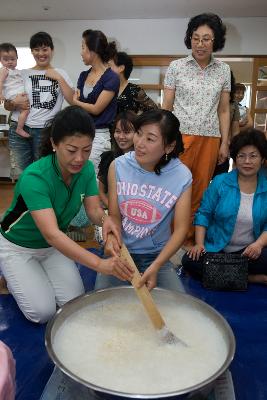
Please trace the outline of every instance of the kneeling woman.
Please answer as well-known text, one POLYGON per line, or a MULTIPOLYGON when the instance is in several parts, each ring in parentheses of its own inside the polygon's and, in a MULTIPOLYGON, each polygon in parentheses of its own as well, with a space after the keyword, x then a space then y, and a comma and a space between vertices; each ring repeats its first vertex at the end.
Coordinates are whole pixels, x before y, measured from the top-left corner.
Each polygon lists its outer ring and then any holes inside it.
MULTIPOLYGON (((168 261, 180 247, 183 242, 189 227, 190 213, 192 176, 188 168, 179 160, 178 156, 183 149, 181 134, 179 130, 179 121, 170 111, 162 110, 154 110, 143 113, 134 123, 136 130, 133 140, 135 150, 117 158, 113 161, 109 169, 108 180, 109 194, 109 213, 118 223, 122 228, 122 237, 136 264, 143 276, 140 284, 146 284, 150 290, 157 285, 168 289, 181 290, 181 285, 172 264, 168 261)), ((97 274, 96 288, 118 285, 119 280, 97 274)), ((110 235, 106 247, 112 247, 112 239, 110 235)), ((115 255, 117 250, 113 247, 115 255)))
POLYGON ((7 282, 8 287, 26 318, 34 322, 45 322, 55 313, 57 304, 61 305, 84 292, 83 284, 75 264, 73 260, 104 274, 112 274, 121 279, 131 279, 132 274, 131 268, 116 257, 104 260, 82 248, 74 242, 64 233, 72 219, 79 210, 83 202, 89 218, 96 224, 100 225, 104 224, 104 234, 112 232, 120 242, 120 235, 110 217, 105 216, 104 212, 100 205, 95 174, 92 162, 88 161, 94 137, 94 128, 92 120, 88 113, 77 106, 70 106, 59 112, 54 119, 50 128, 44 131, 41 153, 42 158, 26 168, 16 185, 14 198, 1 223, 0 244, 0 262, 2 272, 7 282))
POLYGON ((204 194, 201 205, 196 214, 194 223, 196 227, 196 244, 183 258, 182 263, 185 269, 198 279, 202 277, 203 252, 217 252, 238 253, 247 256, 249 260, 249 282, 267 283, 267 179, 266 172, 261 168, 267 156, 267 143, 264 133, 252 128, 234 136, 230 145, 230 154, 236 164, 236 168, 229 173, 216 176, 204 194))

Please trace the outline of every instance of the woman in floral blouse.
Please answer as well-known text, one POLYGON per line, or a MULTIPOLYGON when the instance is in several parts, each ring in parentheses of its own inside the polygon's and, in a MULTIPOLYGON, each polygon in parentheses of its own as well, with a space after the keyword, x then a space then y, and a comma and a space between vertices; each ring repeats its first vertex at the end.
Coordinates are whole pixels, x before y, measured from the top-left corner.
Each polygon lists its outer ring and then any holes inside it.
MULTIPOLYGON (((224 48, 226 28, 219 17, 214 14, 202 14, 192 18, 189 22, 185 38, 186 47, 192 50, 192 54, 187 57, 173 61, 168 68, 165 78, 163 108, 174 112, 180 122, 184 145, 184 154, 180 157, 183 163, 187 165, 191 171, 193 176, 192 199, 192 220, 201 200, 204 191, 207 187, 212 177, 216 164, 224 162, 228 155, 228 136, 230 120, 229 95, 231 89, 230 76, 230 67, 223 62, 214 58, 212 53, 224 48)), ((183 247, 191 247, 194 241, 194 229, 192 224, 183 247)))

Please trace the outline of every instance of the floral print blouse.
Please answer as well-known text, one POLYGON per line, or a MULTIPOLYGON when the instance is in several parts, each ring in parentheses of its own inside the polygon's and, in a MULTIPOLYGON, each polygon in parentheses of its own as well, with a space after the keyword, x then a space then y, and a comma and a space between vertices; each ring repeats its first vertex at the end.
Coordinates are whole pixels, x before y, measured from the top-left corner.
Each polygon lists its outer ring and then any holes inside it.
POLYGON ((145 92, 141 87, 135 84, 129 82, 123 92, 118 96, 117 101, 117 114, 121 113, 119 112, 130 110, 138 114, 142 113, 142 112, 158 108, 156 104, 153 101, 145 92))
POLYGON ((188 57, 172 61, 166 72, 164 83, 164 87, 170 89, 175 89, 175 96, 173 108, 174 113, 180 121, 180 129, 183 134, 220 137, 219 121, 217 111, 222 91, 230 92, 231 86, 230 68, 228 64, 212 57, 210 62, 203 70, 191 54, 188 57))

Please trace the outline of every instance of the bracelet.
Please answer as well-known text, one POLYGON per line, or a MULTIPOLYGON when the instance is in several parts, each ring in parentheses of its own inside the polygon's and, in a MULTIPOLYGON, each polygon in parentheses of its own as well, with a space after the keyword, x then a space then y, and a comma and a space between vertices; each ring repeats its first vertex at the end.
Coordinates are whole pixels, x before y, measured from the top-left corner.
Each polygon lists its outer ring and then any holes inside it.
POLYGON ((104 213, 101 218, 101 224, 103 227, 104 221, 107 215, 104 213))

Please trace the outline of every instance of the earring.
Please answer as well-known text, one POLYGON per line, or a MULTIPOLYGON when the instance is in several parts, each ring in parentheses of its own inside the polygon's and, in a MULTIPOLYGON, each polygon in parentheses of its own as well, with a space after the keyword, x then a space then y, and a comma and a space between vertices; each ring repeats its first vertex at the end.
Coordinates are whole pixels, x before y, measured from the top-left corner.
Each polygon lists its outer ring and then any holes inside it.
POLYGON ((56 152, 55 148, 53 148, 53 152, 56 152))
POLYGON ((168 161, 168 154, 166 152, 165 156, 165 160, 168 161))

